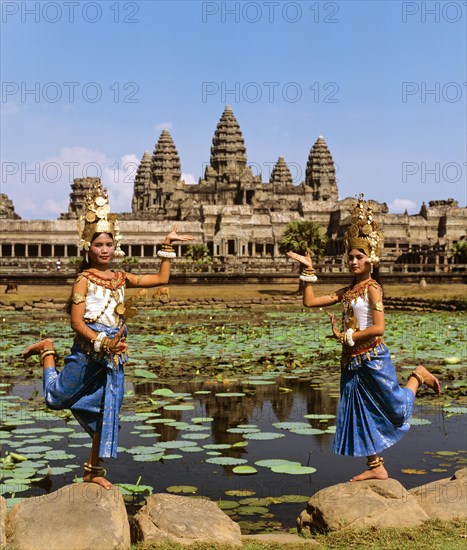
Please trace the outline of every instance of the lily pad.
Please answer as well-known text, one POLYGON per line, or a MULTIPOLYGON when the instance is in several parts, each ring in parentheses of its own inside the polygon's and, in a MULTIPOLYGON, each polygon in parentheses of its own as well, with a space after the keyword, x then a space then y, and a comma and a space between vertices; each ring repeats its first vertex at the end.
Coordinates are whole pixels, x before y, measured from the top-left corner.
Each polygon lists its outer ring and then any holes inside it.
POLYGON ((232 470, 233 473, 239 475, 251 475, 257 473, 257 469, 251 466, 246 466, 241 465, 239 466, 235 466, 232 470))
POLYGON ((290 464, 282 464, 284 465, 273 466, 271 469, 272 472, 285 474, 296 475, 311 474, 316 472, 316 468, 306 466, 290 464))
POLYGON ((256 433, 245 433, 244 436, 245 439, 256 440, 272 440, 282 438, 286 435, 275 432, 258 432, 256 433))
POLYGON ((225 466, 232 465, 238 465, 247 463, 247 460, 245 459, 230 457, 215 457, 206 459, 206 463, 221 465, 225 466))
POLYGON ((180 485, 178 486, 170 486, 166 488, 166 491, 170 493, 195 494, 198 490, 198 488, 194 486, 190 486, 186 485, 184 486, 180 485))

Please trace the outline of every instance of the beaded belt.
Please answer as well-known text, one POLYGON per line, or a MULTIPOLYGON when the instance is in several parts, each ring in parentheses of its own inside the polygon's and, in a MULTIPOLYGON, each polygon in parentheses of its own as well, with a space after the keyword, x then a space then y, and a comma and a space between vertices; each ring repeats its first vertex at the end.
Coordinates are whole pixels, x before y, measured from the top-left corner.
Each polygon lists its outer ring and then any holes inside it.
MULTIPOLYGON (((360 345, 357 344, 353 347, 343 346, 341 361, 341 366, 344 367, 348 364, 354 359, 364 355, 370 360, 370 353, 374 351, 377 355, 377 347, 382 344, 381 338, 371 338, 370 340, 366 340, 360 343, 360 345)), ((361 363, 361 359, 359 359, 359 363, 361 363)))

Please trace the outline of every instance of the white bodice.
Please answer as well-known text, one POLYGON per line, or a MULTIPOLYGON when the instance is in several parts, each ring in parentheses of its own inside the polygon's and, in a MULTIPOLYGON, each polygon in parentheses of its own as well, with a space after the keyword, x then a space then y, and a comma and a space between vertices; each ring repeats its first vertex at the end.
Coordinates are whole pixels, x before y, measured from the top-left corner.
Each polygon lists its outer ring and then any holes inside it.
POLYGON ((357 321, 357 330, 363 330, 373 325, 373 319, 372 312, 367 293, 366 292, 364 297, 358 297, 354 300, 352 300, 351 305, 353 312, 354 316, 357 321))
POLYGON ((89 322, 98 322, 107 326, 116 328, 120 326, 121 322, 121 316, 116 313, 115 308, 118 303, 124 303, 124 299, 125 289, 124 285, 117 289, 112 289, 106 288, 94 282, 88 280, 87 291, 85 303, 84 321, 89 322))

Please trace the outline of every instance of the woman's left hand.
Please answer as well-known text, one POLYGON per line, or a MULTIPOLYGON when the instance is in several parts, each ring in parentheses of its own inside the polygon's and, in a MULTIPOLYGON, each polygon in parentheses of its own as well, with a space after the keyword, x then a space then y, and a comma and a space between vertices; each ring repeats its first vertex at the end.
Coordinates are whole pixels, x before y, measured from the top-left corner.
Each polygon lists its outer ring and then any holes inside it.
POLYGON ((177 232, 177 225, 174 225, 172 231, 168 233, 165 239, 165 244, 169 244, 174 241, 190 241, 194 240, 194 237, 190 235, 179 235, 177 232))
POLYGON ((337 328, 336 324, 335 317, 334 313, 330 313, 330 318, 332 330, 334 337, 338 340, 340 340, 342 335, 340 331, 337 328))

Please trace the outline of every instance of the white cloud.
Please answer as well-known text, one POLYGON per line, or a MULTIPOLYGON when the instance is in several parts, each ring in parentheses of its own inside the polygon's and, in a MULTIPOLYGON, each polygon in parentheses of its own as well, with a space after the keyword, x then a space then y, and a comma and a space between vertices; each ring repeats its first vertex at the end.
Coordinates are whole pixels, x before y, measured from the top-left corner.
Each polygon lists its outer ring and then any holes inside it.
POLYGON ((419 209, 418 205, 414 201, 407 199, 396 199, 388 205, 390 213, 404 213, 406 209, 409 214, 414 214, 418 213, 419 209))
POLYGON ((11 166, 11 170, 7 175, 5 181, 5 191, 14 202, 16 212, 25 219, 55 219, 63 212, 67 212, 72 183, 75 178, 92 177, 100 177, 103 185, 108 189, 111 208, 114 212, 131 212, 131 202, 134 184, 134 180, 140 160, 134 153, 123 154, 119 159, 109 158, 105 153, 79 146, 60 149, 57 155, 31 163, 22 163, 11 166))
POLYGON ((196 184, 197 184, 197 180, 196 180, 194 175, 190 173, 182 173, 182 180, 184 180, 186 184, 191 184, 189 185, 196 184))
POLYGON ((169 130, 172 129, 173 125, 173 123, 171 122, 159 122, 161 123, 157 123, 154 128, 156 132, 161 132, 165 129, 169 130))

